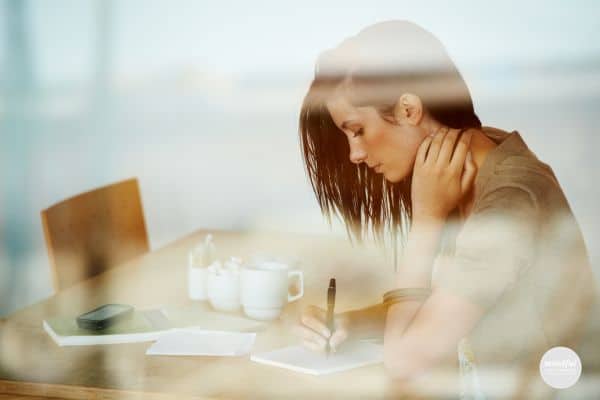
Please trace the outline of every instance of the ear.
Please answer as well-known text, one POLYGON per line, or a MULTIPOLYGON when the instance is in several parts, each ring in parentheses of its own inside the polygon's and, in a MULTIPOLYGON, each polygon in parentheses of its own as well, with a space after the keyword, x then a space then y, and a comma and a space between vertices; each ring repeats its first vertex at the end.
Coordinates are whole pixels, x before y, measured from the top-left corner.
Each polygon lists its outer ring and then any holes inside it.
POLYGON ((394 117, 397 123, 400 124, 418 125, 422 119, 424 112, 423 106, 421 100, 417 95, 410 93, 403 93, 399 98, 394 109, 394 117))

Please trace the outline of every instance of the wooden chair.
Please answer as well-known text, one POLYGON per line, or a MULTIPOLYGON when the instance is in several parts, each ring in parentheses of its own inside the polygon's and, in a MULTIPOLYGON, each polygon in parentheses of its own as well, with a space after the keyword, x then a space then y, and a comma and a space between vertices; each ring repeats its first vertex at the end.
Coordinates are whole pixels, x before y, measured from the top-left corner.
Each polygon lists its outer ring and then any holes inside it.
POLYGON ((55 291, 59 291, 149 251, 149 245, 137 179, 134 178, 86 192, 65 200, 41 211, 41 219, 51 267, 55 291))

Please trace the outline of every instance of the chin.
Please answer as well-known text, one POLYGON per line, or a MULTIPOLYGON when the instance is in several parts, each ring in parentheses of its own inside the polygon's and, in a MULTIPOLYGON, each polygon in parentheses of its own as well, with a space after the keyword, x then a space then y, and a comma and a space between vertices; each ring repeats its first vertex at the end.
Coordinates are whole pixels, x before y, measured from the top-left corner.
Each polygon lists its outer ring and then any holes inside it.
POLYGON ((410 175, 412 175, 413 171, 412 165, 403 164, 399 165, 387 165, 388 168, 382 171, 384 178, 388 181, 392 183, 397 183, 402 181, 406 179, 410 175))
POLYGON ((393 171, 388 171, 390 172, 384 172, 383 174, 385 179, 390 182, 393 183, 397 183, 401 181, 405 178, 406 174, 401 174, 393 173, 393 171))

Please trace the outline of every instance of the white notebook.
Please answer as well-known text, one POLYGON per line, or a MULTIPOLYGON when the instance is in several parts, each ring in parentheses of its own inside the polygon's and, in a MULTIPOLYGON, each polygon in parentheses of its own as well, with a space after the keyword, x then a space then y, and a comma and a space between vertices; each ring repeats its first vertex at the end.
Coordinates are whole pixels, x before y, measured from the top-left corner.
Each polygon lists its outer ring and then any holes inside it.
POLYGON ((212 331, 189 328, 187 329, 174 329, 162 335, 146 352, 147 355, 201 356, 237 356, 244 355, 249 353, 255 341, 256 333, 247 333, 220 331, 212 331))
POLYGON ((203 310, 196 306, 183 308, 175 307, 163 307, 159 309, 143 310, 137 310, 130 320, 119 323, 112 327, 98 332, 85 330, 78 327, 76 323, 76 316, 68 316, 49 318, 43 321, 43 328, 59 346, 90 345, 100 345, 152 341, 156 340, 171 329, 192 327, 207 330, 244 332, 255 332, 261 330, 266 326, 265 322, 254 320, 230 313, 225 313, 203 310))
POLYGON ((299 372, 315 375, 323 375, 383 362, 383 346, 378 344, 363 342, 355 342, 351 343, 346 343, 335 353, 331 353, 328 357, 324 354, 320 354, 310 350, 301 345, 291 346, 263 353, 251 355, 251 360, 256 362, 293 370, 299 372))
POLYGON ((99 331, 92 331, 79 328, 76 322, 76 316, 58 317, 54 317, 43 321, 43 328, 56 343, 60 346, 101 345, 154 341, 171 328, 171 323, 161 311, 156 309, 148 310, 135 311, 130 319, 120 322, 109 328, 99 331))

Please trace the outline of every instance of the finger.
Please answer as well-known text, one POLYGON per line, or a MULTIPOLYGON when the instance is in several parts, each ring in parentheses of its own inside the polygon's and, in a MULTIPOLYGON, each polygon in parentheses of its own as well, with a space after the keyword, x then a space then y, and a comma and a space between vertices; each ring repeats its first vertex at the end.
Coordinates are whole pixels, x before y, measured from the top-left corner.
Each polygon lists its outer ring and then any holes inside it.
POLYGON ((459 134, 460 130, 456 129, 452 129, 446 134, 442 143, 438 157, 436 161, 437 164, 443 167, 447 166, 451 159, 455 144, 459 134))
POLYGON ((324 336, 329 337, 330 333, 324 323, 313 316, 309 314, 303 314, 301 318, 302 324, 308 327, 314 331, 320 333, 324 336))
POLYGON ((319 307, 312 305, 308 305, 305 309, 304 313, 312 315, 318 319, 324 321, 326 317, 326 310, 323 309, 319 307))
POLYGON ((325 347, 323 346, 321 346, 311 341, 305 340, 303 341, 303 345, 307 348, 311 350, 319 353, 323 353, 325 351, 325 347))
POLYGON ((449 127, 441 125, 440 125, 437 130, 436 132, 430 134, 430 136, 435 137, 435 135, 441 132, 443 132, 447 133, 449 129, 449 127))
POLYGON ((329 341, 332 351, 336 351, 339 346, 347 339, 348 335, 347 331, 345 329, 341 329, 334 332, 329 341))
POLYGON ((312 342, 320 346, 325 347, 327 339, 318 333, 307 327, 302 325, 298 325, 294 327, 295 334, 300 337, 304 340, 312 342))
POLYGON ((429 164, 435 163, 438 157, 441 146, 445 136, 448 131, 444 129, 440 129, 435 135, 429 148, 425 162, 429 164))
POLYGON ((477 167, 472 158, 471 152, 469 151, 466 158, 465 165, 463 173, 461 180, 461 192, 464 194, 470 189, 475 179, 477 171, 477 167))
POLYGON ((430 135, 423 140, 418 149, 416 159, 419 164, 423 164, 425 162, 428 150, 430 146, 432 139, 430 135))
POLYGON ((303 324, 312 329, 312 330, 321 334, 325 337, 329 337, 331 333, 327 327, 324 322, 324 317, 325 319, 324 312, 322 317, 316 317, 311 312, 315 310, 308 310, 302 314, 301 320, 302 324, 303 324))
POLYGON ((465 164, 465 160, 470 147, 470 144, 473 136, 472 132, 467 132, 463 134, 459 140, 451 160, 450 163, 451 167, 456 170, 460 171, 465 164))

